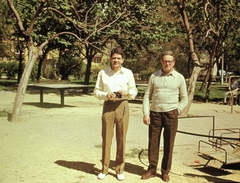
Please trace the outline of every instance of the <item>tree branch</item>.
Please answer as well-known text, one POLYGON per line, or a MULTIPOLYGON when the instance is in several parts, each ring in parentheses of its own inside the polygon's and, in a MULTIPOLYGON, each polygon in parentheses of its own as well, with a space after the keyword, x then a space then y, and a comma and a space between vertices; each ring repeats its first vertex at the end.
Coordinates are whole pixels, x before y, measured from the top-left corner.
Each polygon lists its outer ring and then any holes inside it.
POLYGON ((34 24, 37 19, 38 15, 43 11, 44 4, 46 3, 46 0, 41 0, 41 3, 36 12, 30 24, 30 26, 28 32, 30 35, 32 31, 33 30, 34 24))
POLYGON ((17 23, 20 30, 22 34, 26 37, 28 37, 29 36, 26 31, 24 27, 23 28, 23 24, 19 14, 15 8, 11 0, 7 0, 8 2, 8 4, 14 14, 15 18, 17 19, 17 23))

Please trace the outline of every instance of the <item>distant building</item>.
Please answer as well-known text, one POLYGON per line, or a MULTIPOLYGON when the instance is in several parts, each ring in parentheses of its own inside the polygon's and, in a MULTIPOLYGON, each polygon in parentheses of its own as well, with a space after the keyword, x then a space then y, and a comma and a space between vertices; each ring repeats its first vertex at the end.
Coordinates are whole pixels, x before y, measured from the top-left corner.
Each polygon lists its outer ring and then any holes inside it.
POLYGON ((93 63, 101 63, 102 62, 103 54, 99 53, 95 55, 93 59, 93 63))

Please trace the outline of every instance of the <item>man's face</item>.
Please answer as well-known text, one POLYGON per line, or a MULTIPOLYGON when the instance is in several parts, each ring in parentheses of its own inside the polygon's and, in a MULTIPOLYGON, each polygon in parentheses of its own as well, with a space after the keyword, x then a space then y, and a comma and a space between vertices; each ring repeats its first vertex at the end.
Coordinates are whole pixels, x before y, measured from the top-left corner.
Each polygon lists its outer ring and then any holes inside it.
POLYGON ((114 53, 110 59, 110 63, 112 70, 117 70, 121 67, 121 63, 122 64, 124 60, 122 56, 123 55, 117 54, 115 52, 115 55, 114 53))
POLYGON ((170 55, 164 55, 161 61, 162 69, 165 74, 167 74, 171 72, 175 64, 174 57, 170 55))

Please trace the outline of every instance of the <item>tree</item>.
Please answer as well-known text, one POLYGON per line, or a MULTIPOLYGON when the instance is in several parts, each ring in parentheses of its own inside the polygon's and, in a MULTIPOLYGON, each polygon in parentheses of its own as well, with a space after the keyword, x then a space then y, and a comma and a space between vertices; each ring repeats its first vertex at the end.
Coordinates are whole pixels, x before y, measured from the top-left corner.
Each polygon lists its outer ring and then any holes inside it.
POLYGON ((68 25, 68 31, 73 32, 83 40, 88 41, 84 45, 84 54, 87 61, 87 65, 84 84, 89 84, 92 60, 99 50, 105 50, 110 43, 114 42, 124 48, 127 58, 131 59, 136 57, 136 53, 139 54, 143 59, 142 51, 149 52, 158 52, 162 49, 162 45, 154 43, 160 40, 167 40, 177 34, 173 24, 168 24, 167 27, 163 24, 161 15, 158 11, 161 3, 158 1, 146 0, 148 1, 140 1, 136 4, 135 0, 107 1, 86 0, 79 4, 78 2, 72 1, 71 8, 63 9, 63 6, 59 7, 55 4, 51 3, 51 7, 48 7, 48 9, 59 14, 67 19, 64 23, 68 25))
POLYGON ((200 4, 197 6, 201 6, 204 13, 201 18, 205 20, 200 26, 194 22, 197 31, 195 31, 197 35, 202 37, 205 47, 209 54, 209 64, 208 71, 204 80, 201 87, 202 92, 205 88, 206 84, 207 86, 205 97, 205 101, 208 102, 210 94, 210 90, 212 79, 212 71, 215 64, 220 65, 222 61, 222 56, 224 53, 224 47, 226 43, 227 45, 227 40, 231 40, 230 35, 233 32, 238 28, 236 25, 234 25, 238 18, 235 15, 237 11, 235 4, 231 2, 223 0, 224 1, 216 0, 210 0, 200 4))
POLYGON ((190 107, 190 104, 193 99, 197 78, 202 68, 204 67, 199 59, 198 53, 201 53, 201 50, 208 50, 209 56, 209 60, 208 71, 204 80, 202 84, 202 90, 207 83, 207 88, 205 98, 206 103, 209 98, 210 93, 210 89, 212 78, 212 70, 214 65, 219 59, 223 53, 223 43, 230 37, 227 35, 237 27, 232 25, 234 25, 238 18, 234 15, 238 10, 237 8, 238 2, 235 3, 226 1, 214 0, 198 1, 176 0, 176 3, 180 13, 186 29, 187 38, 189 46, 190 57, 193 63, 193 67, 191 76, 189 79, 188 86, 189 102, 188 106, 184 112, 185 116, 187 114, 190 107))
POLYGON ((192 31, 192 27, 191 29, 189 19, 188 17, 186 7, 187 9, 187 1, 183 0, 181 3, 180 0, 176 0, 177 6, 181 15, 184 24, 186 28, 186 31, 189 48, 190 56, 191 60, 193 60, 194 64, 191 74, 191 76, 189 79, 187 87, 188 93, 188 101, 189 99, 188 105, 184 111, 182 113, 183 117, 187 115, 191 105, 192 100, 193 100, 195 89, 197 78, 201 70, 201 66, 200 61, 195 51, 194 46, 194 41, 192 31))
POLYGON ((19 33, 25 40, 27 46, 28 54, 28 62, 27 62, 21 79, 18 88, 17 93, 15 97, 14 104, 10 121, 17 121, 20 119, 20 115, 22 104, 27 86, 28 82, 28 79, 32 70, 34 63, 41 57, 43 48, 50 42, 56 38, 57 37, 63 34, 69 34, 73 36, 78 37, 74 34, 69 32, 61 32, 55 35, 51 36, 41 44, 37 47, 35 46, 34 41, 32 35, 33 29, 34 31, 34 26, 36 19, 43 10, 46 2, 46 0, 41 0, 40 4, 35 13, 34 17, 28 25, 28 26, 27 30, 23 25, 23 23, 21 18, 18 12, 13 4, 11 0, 8 0, 8 4, 14 15, 17 21, 17 27, 19 31, 19 33))
MULTIPOLYGON (((28 61, 25 67, 18 89, 15 99, 12 114, 11 121, 15 121, 19 120, 22 102, 23 100, 27 85, 29 76, 33 66, 34 62, 44 56, 44 49, 56 40, 61 41, 66 49, 72 39, 72 44, 83 45, 85 46, 85 53, 81 53, 87 60, 87 67, 86 71, 85 84, 88 84, 91 71, 92 58, 99 52, 108 45, 110 40, 116 40, 116 43, 121 37, 123 28, 125 35, 129 32, 125 31, 131 26, 130 32, 132 36, 137 30, 133 26, 142 25, 153 20, 149 19, 146 23, 145 17, 146 18, 150 15, 148 11, 154 10, 154 6, 158 4, 158 1, 139 1, 139 5, 135 5, 135 1, 91 1, 87 0, 80 3, 77 1, 68 1, 62 0, 62 3, 49 3, 45 0, 41 0, 40 6, 36 0, 30 4, 26 3, 27 8, 24 7, 25 3, 21 1, 23 6, 19 8, 24 13, 19 14, 11 0, 8 0, 8 4, 17 21, 16 29, 18 30, 20 36, 24 38, 27 46, 28 54, 28 61), (36 30, 41 30, 43 33, 42 29, 35 29, 36 26, 39 27, 46 12, 52 12, 53 19, 56 25, 52 26, 46 27, 45 35, 39 35, 38 39, 34 38, 36 30), (36 10, 32 19, 28 19, 28 8, 32 6, 36 10), (54 4, 57 8, 53 8, 54 4), (49 27, 55 29, 47 29, 49 27)), ((151 33, 145 34, 145 39, 139 38, 139 34, 136 35, 134 42, 148 40, 146 44, 151 43, 151 41, 160 38, 156 36, 153 38, 151 33)), ((153 29, 153 35, 160 35, 160 29, 153 29)), ((124 45, 131 45, 132 40, 128 40, 124 45)), ((154 22, 150 25, 157 25, 154 22)), ((148 30, 152 30, 149 27, 148 30)))

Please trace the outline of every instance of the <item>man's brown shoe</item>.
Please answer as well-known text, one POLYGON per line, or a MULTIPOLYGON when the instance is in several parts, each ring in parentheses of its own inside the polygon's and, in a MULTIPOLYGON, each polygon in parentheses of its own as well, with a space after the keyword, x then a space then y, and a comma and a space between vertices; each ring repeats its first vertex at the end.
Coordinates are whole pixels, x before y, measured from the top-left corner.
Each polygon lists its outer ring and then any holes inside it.
POLYGON ((154 173, 146 172, 146 173, 142 175, 141 179, 145 179, 143 180, 151 178, 156 176, 156 173, 154 173))
POLYGON ((168 175, 169 174, 162 174, 162 179, 164 182, 168 182, 170 179, 168 175))

